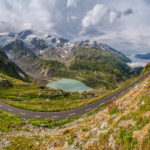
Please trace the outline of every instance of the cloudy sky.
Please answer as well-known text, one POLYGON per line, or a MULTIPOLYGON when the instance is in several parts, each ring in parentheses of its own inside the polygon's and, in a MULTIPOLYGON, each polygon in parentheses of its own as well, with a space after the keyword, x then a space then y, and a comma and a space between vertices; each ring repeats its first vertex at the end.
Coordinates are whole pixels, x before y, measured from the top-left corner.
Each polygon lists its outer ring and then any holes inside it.
POLYGON ((100 41, 105 43, 119 50, 128 51, 137 51, 142 53, 150 51, 150 0, 0 0, 0 32, 14 32, 19 31, 23 29, 32 29, 43 32, 53 32, 71 40, 83 40, 87 39, 100 41))

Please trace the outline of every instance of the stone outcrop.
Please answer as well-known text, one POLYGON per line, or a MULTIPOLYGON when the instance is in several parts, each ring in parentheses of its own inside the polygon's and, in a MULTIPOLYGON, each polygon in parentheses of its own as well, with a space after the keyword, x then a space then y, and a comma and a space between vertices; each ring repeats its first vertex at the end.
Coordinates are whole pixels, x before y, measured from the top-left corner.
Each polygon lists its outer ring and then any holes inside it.
POLYGON ((0 77, 0 87, 10 87, 11 85, 9 81, 5 79, 0 77))

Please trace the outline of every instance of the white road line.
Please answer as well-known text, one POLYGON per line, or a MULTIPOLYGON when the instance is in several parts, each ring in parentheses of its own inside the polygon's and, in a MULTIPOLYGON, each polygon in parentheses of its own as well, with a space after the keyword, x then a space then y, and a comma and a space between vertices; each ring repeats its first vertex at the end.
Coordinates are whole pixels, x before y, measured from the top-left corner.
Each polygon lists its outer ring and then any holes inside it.
POLYGON ((52 118, 58 118, 60 116, 52 116, 52 118))
POLYGON ((23 113, 19 113, 24 116, 27 114, 23 113))
POLYGON ((8 109, 10 111, 14 111, 12 109, 8 109))
POLYGON ((34 116, 37 118, 41 118, 41 116, 34 116))
POLYGON ((94 108, 89 108, 85 110, 88 111, 94 108))
POLYGON ((73 114, 69 114, 69 116, 72 116, 76 114, 77 113, 71 113, 73 114))

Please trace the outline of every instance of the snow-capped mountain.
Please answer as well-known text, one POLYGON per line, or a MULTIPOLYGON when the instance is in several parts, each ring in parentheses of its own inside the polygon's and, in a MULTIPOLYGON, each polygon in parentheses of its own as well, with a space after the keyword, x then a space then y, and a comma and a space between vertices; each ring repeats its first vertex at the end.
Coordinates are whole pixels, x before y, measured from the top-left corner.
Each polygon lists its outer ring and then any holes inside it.
POLYGON ((12 41, 19 40, 23 41, 24 45, 33 52, 36 56, 41 58, 44 59, 54 59, 59 60, 59 61, 63 59, 71 53, 73 48, 76 48, 82 46, 87 46, 94 47, 100 50, 110 53, 121 60, 122 60, 125 62, 130 62, 130 61, 126 56, 114 49, 105 44, 95 41, 86 40, 84 41, 80 41, 74 42, 74 43, 54 33, 41 33, 36 31, 30 30, 24 30, 18 33, 0 33, 0 47, 3 47, 12 42, 12 41))
POLYGON ((81 72, 83 72, 79 74, 85 73, 86 77, 86 71, 90 66, 94 66, 89 70, 93 70, 98 64, 99 68, 106 68, 107 65, 111 65, 112 67, 116 66, 116 61, 118 65, 123 63, 123 67, 127 73, 130 69, 125 63, 130 61, 126 56, 105 44, 94 41, 87 40, 85 41, 72 42, 66 39, 54 34, 49 34, 41 33, 30 30, 25 30, 18 33, 4 33, 0 35, 1 46, 3 51, 7 54, 8 58, 12 60, 16 64, 25 72, 38 77, 43 78, 43 77, 48 79, 55 75, 66 77, 68 74, 73 75, 73 72, 81 68, 81 72), (91 64, 94 62, 95 65, 91 64), (83 64, 83 68, 81 67, 83 64))
POLYGON ((31 30, 24 30, 18 33, 0 33, 0 47, 3 47, 9 43, 18 39, 23 41, 25 45, 33 50, 38 54, 36 55, 42 55, 44 53, 47 48, 52 49, 56 51, 59 51, 61 57, 65 57, 66 54, 69 53, 74 45, 72 42, 59 36, 59 35, 53 33, 51 34, 46 34, 38 32, 31 30))

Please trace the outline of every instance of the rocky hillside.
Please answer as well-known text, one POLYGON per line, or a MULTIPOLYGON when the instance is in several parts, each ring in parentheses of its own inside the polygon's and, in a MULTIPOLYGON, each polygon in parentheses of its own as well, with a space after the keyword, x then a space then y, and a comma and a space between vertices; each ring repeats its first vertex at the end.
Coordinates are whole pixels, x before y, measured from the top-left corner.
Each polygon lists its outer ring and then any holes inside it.
POLYGON ((25 45, 29 48, 33 50, 35 54, 40 56, 41 58, 45 59, 55 59, 60 60, 69 55, 67 54, 70 53, 74 47, 82 46, 86 46, 86 45, 97 48, 102 49, 110 53, 114 56, 125 62, 129 62, 130 61, 126 56, 114 49, 105 44, 98 42, 94 41, 94 42, 88 40, 86 41, 78 41, 74 43, 66 39, 54 34, 46 34, 30 30, 23 30, 22 32, 16 33, 1 34, 0 37, 0 46, 3 47, 13 41, 18 40, 22 40, 25 45), (50 55, 51 53, 52 55, 52 56, 50 55))
POLYGON ((26 74, 14 63, 10 60, 8 58, 6 54, 0 49, 0 73, 6 74, 12 77, 17 78, 23 80, 25 80, 25 82, 28 78, 26 74))
POLYGON ((23 40, 16 40, 5 45, 3 49, 10 58, 21 68, 27 73, 31 74, 34 77, 47 79, 51 79, 52 77, 67 78, 73 78, 81 81, 85 83, 89 86, 94 88, 105 87, 106 89, 115 88, 120 82, 124 81, 129 78, 132 74, 136 74, 132 70, 132 69, 127 66, 125 62, 130 61, 124 55, 112 49, 108 48, 108 46, 104 46, 96 45, 92 46, 92 44, 82 44, 77 43, 72 47, 71 51, 67 51, 67 53, 65 53, 65 57, 62 57, 62 49, 65 44, 66 40, 61 39, 53 40, 53 43, 60 43, 62 44, 57 44, 57 48, 53 46, 49 46, 45 41, 41 39, 33 38, 31 42, 33 46, 29 47, 23 40))
MULTIPOLYGON (((49 60, 41 59, 30 49, 25 45, 23 41, 19 40, 18 40, 11 42, 2 48, 4 52, 5 51, 7 55, 11 57, 12 61, 13 61, 21 68, 27 73, 28 73, 34 76, 32 77, 47 78, 53 76, 53 75, 55 72, 59 72, 61 70, 65 70, 65 66, 59 62, 55 60, 49 60)), ((51 56, 53 56, 52 54, 51 56)), ((35 50, 36 52, 36 49, 35 50)))
POLYGON ((131 60, 123 54, 122 53, 118 51, 103 43, 100 43, 96 41, 92 42, 88 40, 86 41, 80 41, 75 43, 75 47, 82 46, 90 46, 101 50, 111 54, 112 55, 117 58, 124 62, 131 62, 131 60))
MULTIPOLYGON (((64 125, 61 124, 56 121, 52 126, 47 125, 53 121, 49 119, 47 124, 46 120, 42 121, 36 121, 32 120, 31 122, 40 127, 35 127, 26 123, 21 125, 21 121, 18 117, 18 122, 17 127, 13 126, 14 130, 8 133, 1 132, 0 141, 0 148, 15 149, 20 148, 24 149, 27 148, 47 150, 50 149, 58 150, 75 149, 79 149, 92 150, 90 149, 99 150, 112 150, 121 149, 119 150, 133 149, 150 150, 150 75, 142 81, 129 90, 129 91, 111 103, 106 105, 101 106, 100 108, 89 113, 77 119, 71 123, 64 125), (47 126, 52 127, 52 129, 45 128, 47 126), (22 128, 18 130, 18 126, 21 126, 22 128), (60 127, 53 127, 57 125, 60 127)), ((144 72, 150 71, 150 64, 148 64, 144 72)), ((5 115, 7 118, 11 118, 14 116, 9 116, 5 115)), ((63 124, 68 121, 64 120, 63 124)), ((15 120, 14 122, 10 121, 15 125, 15 120)), ((9 126, 12 127, 11 123, 9 126)), ((7 132, 6 128, 4 131, 7 132)), ((2 112, 1 115, 4 115, 2 112)))
MULTIPOLYGON (((58 133, 54 132, 52 137, 49 138, 47 142, 42 145, 44 147, 58 149, 88 149, 115 149, 113 150, 119 149, 123 150, 128 149, 135 149, 148 150, 150 147, 150 76, 139 83, 122 96, 115 101, 107 105, 102 106, 95 112, 90 113, 86 116, 70 124, 66 125, 63 129, 59 129, 58 133)), ((150 63, 146 67, 145 72, 150 71, 150 63)))
POLYGON ((109 87, 115 85, 120 82, 127 79, 130 76, 131 70, 123 61, 117 58, 109 52, 102 48, 100 48, 92 47, 88 45, 89 46, 79 46, 75 48, 74 49, 72 55, 71 53, 71 57, 69 56, 70 65, 69 68, 70 70, 76 72, 74 71, 81 72, 81 73, 80 77, 84 78, 83 80, 87 85, 91 85, 94 87, 101 85, 107 87, 109 87))
POLYGON ((83 82, 89 86, 93 88, 101 88, 110 89, 115 88, 122 82, 134 75, 137 75, 142 69, 134 70, 132 69, 125 63, 130 62, 130 59, 118 51, 112 48, 105 44, 94 41, 94 42, 88 41, 90 40, 84 41, 79 41, 74 43, 57 35, 44 34, 29 30, 25 30, 18 33, 11 33, 0 36, 0 41, 4 44, 0 44, 2 48, 9 58, 13 61, 25 72, 31 75, 35 78, 43 78, 47 80, 54 78, 52 77, 63 78, 70 78, 79 80, 83 82))
POLYGON ((47 144, 45 143, 42 145, 43 147, 63 149, 90 149, 115 149, 113 150, 119 149, 123 150, 128 149, 135 149, 148 150, 150 147, 150 91, 149 93, 150 87, 150 77, 149 77, 143 81, 130 90, 129 92, 110 104, 106 106, 102 106, 99 111, 95 113, 90 116, 80 119, 62 129, 60 129, 56 132, 47 140, 47 144))

